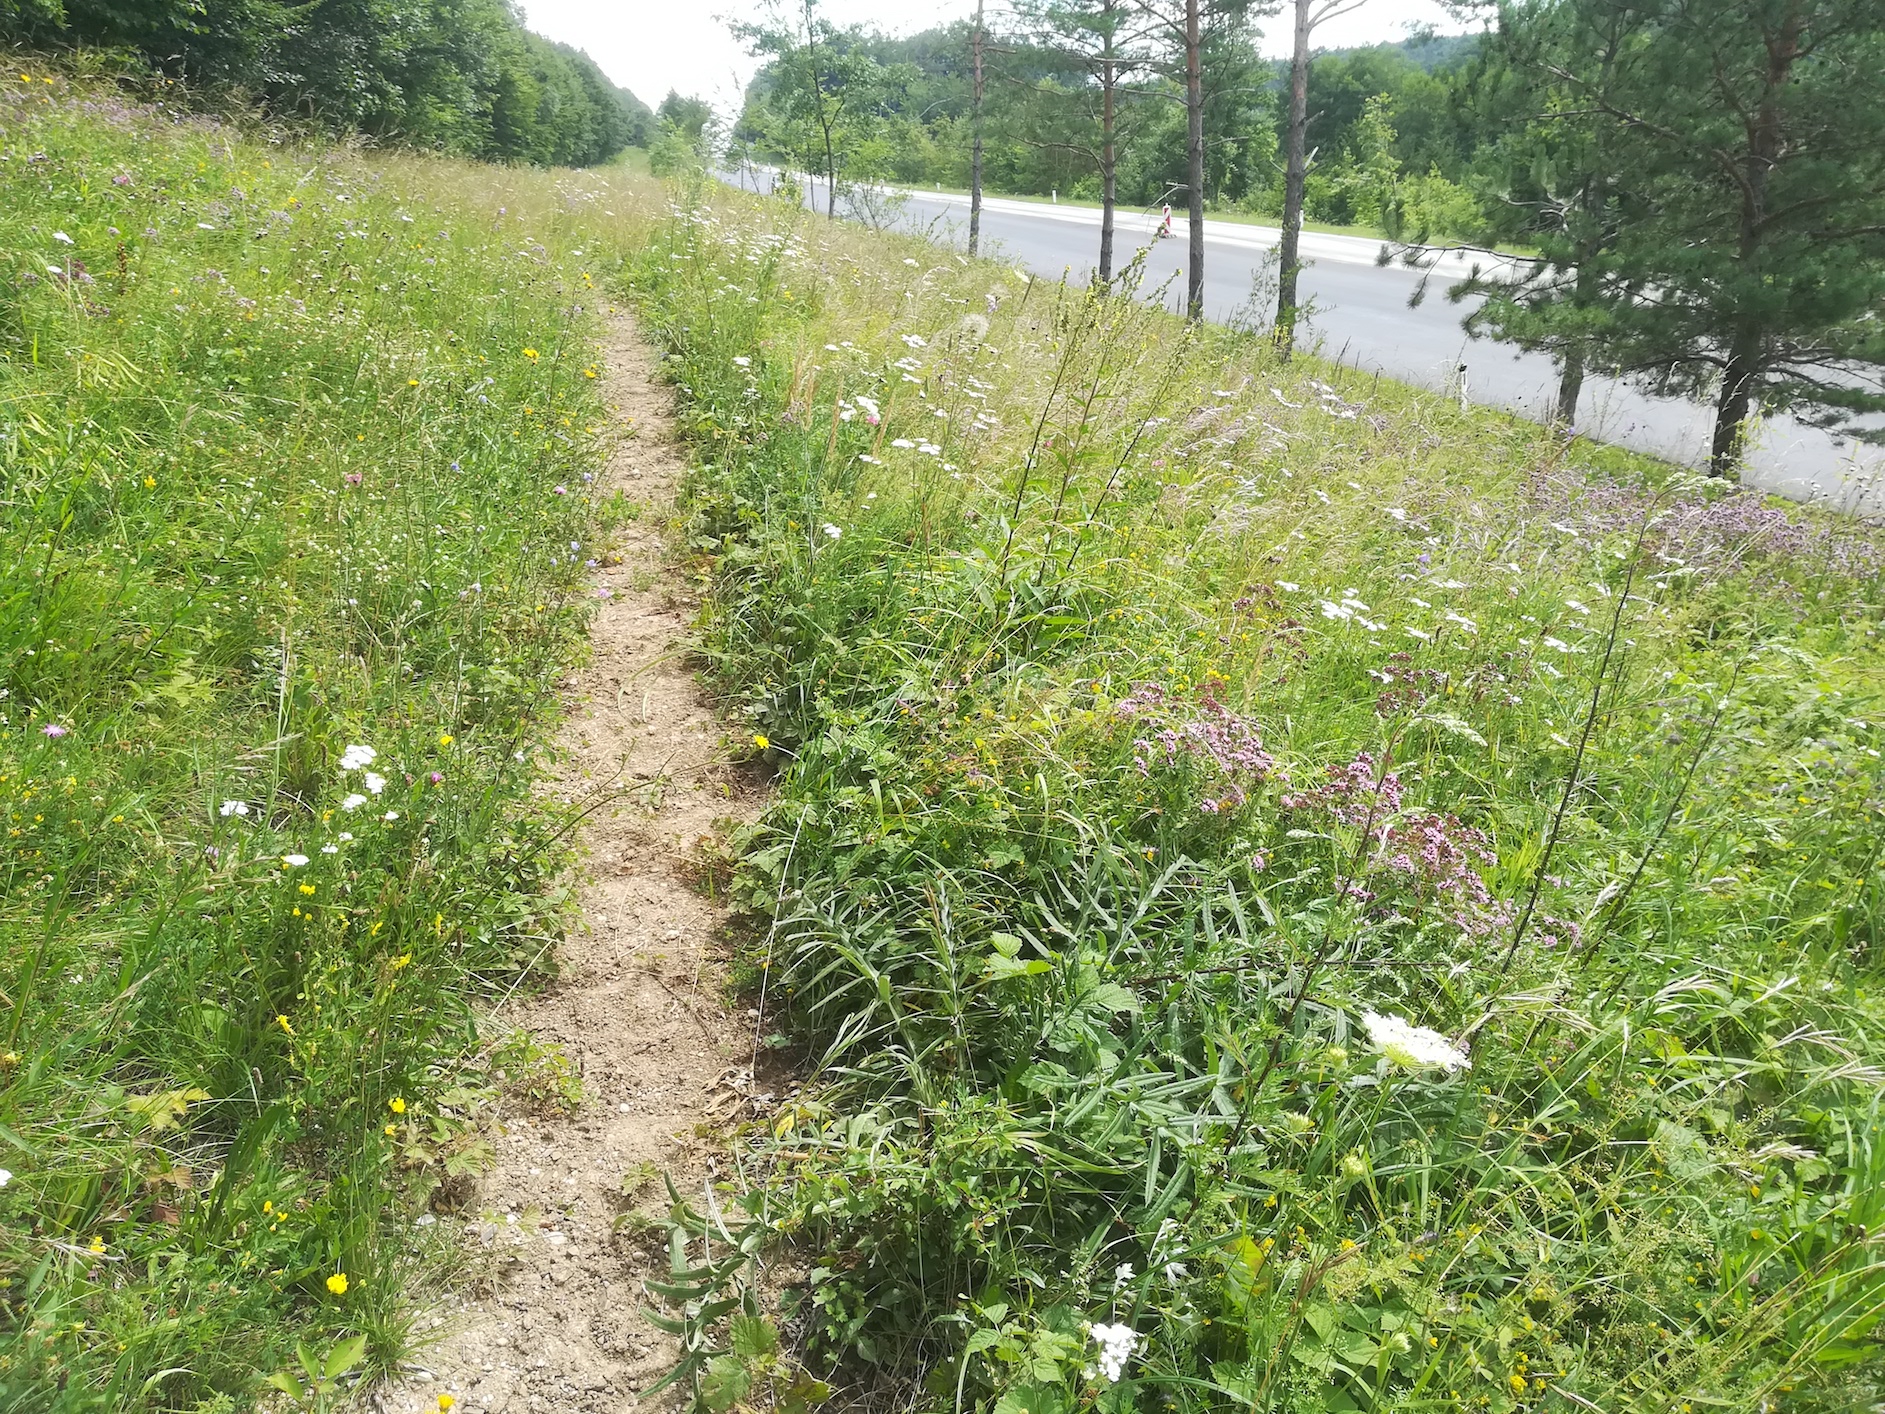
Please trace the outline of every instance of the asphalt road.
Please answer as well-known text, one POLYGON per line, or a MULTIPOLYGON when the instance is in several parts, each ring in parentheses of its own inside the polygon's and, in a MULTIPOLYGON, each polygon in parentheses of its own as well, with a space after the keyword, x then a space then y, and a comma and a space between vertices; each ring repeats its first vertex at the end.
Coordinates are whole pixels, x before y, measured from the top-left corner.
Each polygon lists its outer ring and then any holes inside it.
MULTIPOLYGON (((1303 344, 1356 368, 1457 395, 1463 382, 1469 399, 1543 420, 1555 401, 1556 373, 1550 358, 1464 335, 1459 323, 1471 306, 1450 304, 1444 290, 1469 268, 1465 256, 1444 256, 1432 273, 1424 303, 1408 307, 1421 275, 1398 265, 1377 265, 1380 243, 1362 238, 1304 233, 1302 292, 1314 306, 1303 344)), ((1780 415, 1763 422, 1743 473, 1744 482, 1791 497, 1868 515, 1885 515, 1885 450, 1838 438, 1780 415)), ((1703 464, 1712 426, 1711 409, 1688 401, 1653 397, 1622 381, 1593 377, 1586 381, 1578 422, 1585 433, 1678 463, 1703 464)), ((1084 278, 1096 262, 1099 216, 1097 209, 988 198, 982 217, 984 252, 1012 260, 1040 276, 1084 278)), ((1206 221, 1206 317, 1226 321, 1248 306, 1266 254, 1280 238, 1276 228, 1206 221)), ((1156 215, 1121 210, 1115 240, 1115 267, 1149 244, 1146 289, 1170 280, 1166 303, 1180 309, 1184 294, 1185 237, 1183 213, 1174 212, 1173 239, 1155 241, 1156 215)), ((904 192, 898 223, 959 247, 966 238, 967 196, 904 192)), ((770 175, 747 172, 740 184, 765 189, 770 175)), ((807 183, 807 200, 823 210, 822 184, 807 183)))

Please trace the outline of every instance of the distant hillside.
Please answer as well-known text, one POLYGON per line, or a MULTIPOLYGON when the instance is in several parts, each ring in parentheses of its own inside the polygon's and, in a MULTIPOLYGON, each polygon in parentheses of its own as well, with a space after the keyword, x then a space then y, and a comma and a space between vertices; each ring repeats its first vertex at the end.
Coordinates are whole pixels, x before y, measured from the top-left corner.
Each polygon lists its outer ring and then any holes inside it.
POLYGON ((1429 73, 1438 73, 1457 68, 1468 62, 1478 53, 1483 42, 1483 35, 1475 33, 1452 35, 1419 33, 1397 42, 1319 50, 1320 56, 1347 57, 1362 53, 1375 53, 1388 57, 1397 57, 1429 73))

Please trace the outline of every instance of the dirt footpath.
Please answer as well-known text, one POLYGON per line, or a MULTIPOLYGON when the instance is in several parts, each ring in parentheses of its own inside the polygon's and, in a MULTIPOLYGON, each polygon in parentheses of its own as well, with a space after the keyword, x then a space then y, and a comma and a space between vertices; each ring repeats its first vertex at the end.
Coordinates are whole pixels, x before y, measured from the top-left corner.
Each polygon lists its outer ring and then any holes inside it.
POLYGON ((375 1401, 386 1411, 437 1413, 439 1393, 451 1394, 458 1414, 605 1414, 638 1406, 635 1392, 659 1379, 673 1361, 672 1340, 645 1321, 642 1278, 666 1271, 660 1234, 637 1236, 634 1217, 617 1233, 617 1216, 635 1210, 658 1217, 667 1207, 660 1171, 696 1195, 713 1172, 715 1147, 701 1132, 731 1114, 746 1087, 751 1038, 727 1011, 715 937, 724 915, 682 877, 699 841, 724 820, 751 818, 764 798, 723 759, 720 728, 683 660, 692 607, 666 556, 663 533, 685 462, 674 438, 670 392, 654 380, 655 357, 623 315, 607 336, 605 391, 624 435, 597 484, 599 495, 618 489, 642 507, 642 517, 619 536, 595 578, 604 598, 592 628, 594 659, 568 684, 565 758, 552 793, 572 803, 611 796, 579 829, 580 921, 561 951, 561 978, 540 996, 513 1002, 502 1018, 561 1048, 581 1074, 583 1101, 576 1115, 537 1116, 507 1104, 495 1165, 460 1214, 440 1220, 460 1226, 470 1262, 470 1293, 420 1323, 437 1341, 416 1353, 416 1369, 375 1401))

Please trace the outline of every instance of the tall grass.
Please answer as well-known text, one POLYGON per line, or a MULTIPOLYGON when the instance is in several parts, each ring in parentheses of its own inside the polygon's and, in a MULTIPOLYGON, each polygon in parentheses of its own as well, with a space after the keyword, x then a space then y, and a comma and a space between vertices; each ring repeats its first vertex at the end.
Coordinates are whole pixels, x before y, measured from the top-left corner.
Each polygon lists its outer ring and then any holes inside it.
MULTIPOLYGON (((782 1051, 808 1082, 750 1143, 758 1177, 744 1202, 796 1259, 789 1330, 840 1383, 933 1408, 1359 1410, 1857 1410, 1880 1398, 1881 1035, 1880 537, 1529 426, 1305 362, 1278 368, 1254 341, 905 241, 829 228, 787 208, 692 193, 632 274, 649 323, 665 340, 698 456, 690 533, 714 567, 703 638, 713 678, 779 776, 778 803, 744 843, 757 1047, 782 1051), (1430 1028, 1471 1058, 1453 1070, 1384 1043, 1387 1016, 1430 1028)), ((723 1362, 700 1390, 719 1409, 743 1386, 723 1362)))
POLYGON ((299 1341, 318 1357, 367 1337, 350 1379, 390 1367, 410 1350, 410 1308, 444 1261, 425 1210, 479 1161, 479 1112, 523 1071, 557 1064, 489 1019, 494 1002, 540 966, 558 930, 565 818, 530 794, 556 715, 555 685, 583 646, 587 546, 629 507, 598 504, 588 489, 610 415, 597 396, 592 338, 607 258, 582 231, 630 228, 632 195, 595 176, 561 178, 406 160, 382 164, 140 104, 33 66, 8 76, 0 112, 0 742, 0 1168, 0 1410, 245 1409, 299 1341))

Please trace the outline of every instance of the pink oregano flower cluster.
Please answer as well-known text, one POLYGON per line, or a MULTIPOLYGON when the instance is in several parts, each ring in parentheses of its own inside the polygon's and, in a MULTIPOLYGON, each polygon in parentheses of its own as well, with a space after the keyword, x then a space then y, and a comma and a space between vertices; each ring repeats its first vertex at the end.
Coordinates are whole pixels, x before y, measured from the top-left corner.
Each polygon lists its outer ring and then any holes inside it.
POLYGON ((1266 781, 1275 770, 1275 759, 1264 750, 1257 726, 1222 703, 1219 685, 1209 681, 1197 692, 1194 712, 1183 699, 1159 683, 1141 683, 1114 708, 1117 715, 1142 726, 1145 734, 1133 738, 1134 768, 1142 776, 1149 776, 1155 766, 1168 769, 1189 765, 1200 769, 1210 778, 1209 792, 1199 805, 1204 814, 1219 815, 1238 809, 1248 801, 1247 787, 1266 781))
MULTIPOLYGON (((1430 811, 1402 812, 1405 791, 1399 776, 1365 750, 1346 763, 1325 767, 1327 779, 1320 787, 1284 794, 1279 801, 1285 810, 1322 812, 1348 827, 1367 829, 1373 846, 1364 877, 1378 888, 1397 886, 1422 906, 1441 910, 1443 919, 1469 937, 1485 937, 1512 924, 1512 905, 1495 899, 1481 876, 1480 869, 1499 862, 1487 832, 1465 825, 1457 816, 1430 811)), ((1378 894, 1358 881, 1351 882, 1347 892, 1364 904, 1373 902, 1378 894)))

